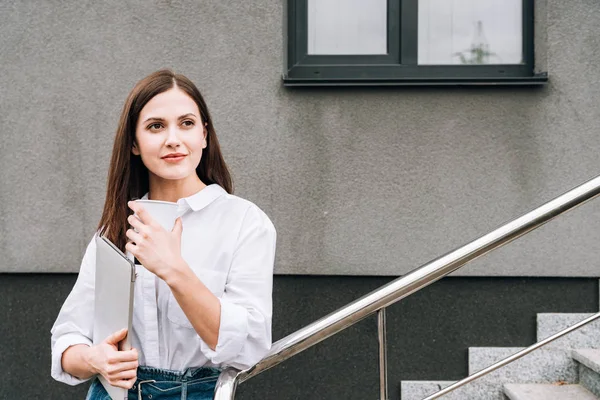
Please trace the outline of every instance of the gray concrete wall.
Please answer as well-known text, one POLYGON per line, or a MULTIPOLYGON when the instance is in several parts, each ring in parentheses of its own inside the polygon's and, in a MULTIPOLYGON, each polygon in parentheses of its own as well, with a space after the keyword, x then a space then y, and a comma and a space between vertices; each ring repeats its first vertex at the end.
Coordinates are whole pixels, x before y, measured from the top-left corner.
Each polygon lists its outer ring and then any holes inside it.
MULTIPOLYGON (((594 0, 548 0, 538 15, 537 37, 540 60, 547 65, 551 83, 545 88, 386 88, 289 90, 282 87, 284 40, 284 0, 218 1, 68 1, 0 1, 0 88, 0 121, 3 129, 0 150, 0 272, 77 272, 82 254, 95 229, 103 205, 108 162, 118 118, 125 97, 137 80, 163 66, 188 75, 205 94, 239 195, 255 202, 270 215, 279 233, 276 273, 284 274, 399 275, 523 213, 599 173, 597 157, 600 89, 600 38, 597 27, 600 20, 600 3, 594 0)), ((590 203, 514 244, 461 270, 462 275, 511 276, 600 276, 598 265, 600 203, 590 203)))

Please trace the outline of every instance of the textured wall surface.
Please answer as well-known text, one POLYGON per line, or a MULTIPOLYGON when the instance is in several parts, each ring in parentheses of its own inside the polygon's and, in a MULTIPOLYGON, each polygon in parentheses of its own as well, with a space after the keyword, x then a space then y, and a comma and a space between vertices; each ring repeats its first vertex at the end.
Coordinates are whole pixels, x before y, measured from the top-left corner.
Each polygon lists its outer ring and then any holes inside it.
MULTIPOLYGON (((598 308, 598 280, 576 278, 460 278, 444 279, 388 308, 387 323, 389 399, 399 399, 398 387, 401 380, 452 380, 467 376, 467 349, 471 346, 527 346, 536 342, 536 314, 543 312, 596 312, 598 308)), ((54 381, 50 375, 50 329, 63 302, 75 281, 76 274, 0 274, 0 384, 2 400, 43 399, 83 399, 88 383, 72 387, 54 381)), ((239 386, 236 400, 321 399, 378 399, 378 348, 376 318, 372 316, 239 386)), ((274 282, 273 340, 277 340, 324 316, 351 301, 388 282, 390 277, 278 276, 274 282)))
MULTIPOLYGON (((600 118, 600 37, 598 33, 600 3, 594 0, 548 0, 537 18, 539 61, 547 67, 551 80, 545 88, 434 88, 286 89, 282 87, 284 41, 283 0, 250 0, 231 5, 222 1, 112 1, 101 2, 9 1, 0 2, 0 88, 0 121, 3 128, 0 149, 0 272, 77 272, 83 252, 100 218, 113 137, 124 99, 137 80, 160 67, 170 67, 191 77, 205 95, 240 196, 251 199, 268 213, 278 230, 277 274, 399 275, 486 232, 598 174, 598 122, 600 118)), ((598 276, 600 203, 591 203, 506 248, 480 259, 459 272, 464 275, 511 276, 598 276)))

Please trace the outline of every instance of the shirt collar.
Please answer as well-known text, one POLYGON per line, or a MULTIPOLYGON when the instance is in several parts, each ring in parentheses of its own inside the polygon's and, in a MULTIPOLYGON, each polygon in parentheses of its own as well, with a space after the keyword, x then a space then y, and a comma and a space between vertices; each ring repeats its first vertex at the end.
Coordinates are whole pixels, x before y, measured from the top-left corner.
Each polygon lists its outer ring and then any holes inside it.
MULTIPOLYGON (((215 200, 223 195, 227 193, 221 186, 215 183, 207 186, 196 193, 188 197, 179 199, 177 203, 182 204, 186 203, 193 211, 197 211, 203 209, 215 200)), ((148 199, 148 192, 142 197, 143 201, 148 199)))

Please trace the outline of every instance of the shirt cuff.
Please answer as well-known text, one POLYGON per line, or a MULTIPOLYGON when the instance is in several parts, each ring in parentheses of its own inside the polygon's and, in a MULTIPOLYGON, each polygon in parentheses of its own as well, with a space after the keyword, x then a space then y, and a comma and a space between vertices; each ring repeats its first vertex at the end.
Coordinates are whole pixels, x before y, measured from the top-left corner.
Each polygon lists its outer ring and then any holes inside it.
POLYGON ((201 341, 201 350, 214 365, 227 364, 233 361, 237 355, 241 352, 248 335, 248 312, 244 307, 227 301, 221 298, 218 298, 221 304, 220 325, 218 336, 218 342, 214 351, 205 342, 201 341))
POLYGON ((80 379, 71 375, 71 374, 65 372, 62 367, 62 356, 65 350, 71 346, 79 344, 85 344, 92 347, 92 341, 82 335, 75 333, 69 333, 58 338, 52 349, 52 357, 51 376, 56 380, 72 386, 82 383, 91 379, 91 377, 86 379, 80 379))

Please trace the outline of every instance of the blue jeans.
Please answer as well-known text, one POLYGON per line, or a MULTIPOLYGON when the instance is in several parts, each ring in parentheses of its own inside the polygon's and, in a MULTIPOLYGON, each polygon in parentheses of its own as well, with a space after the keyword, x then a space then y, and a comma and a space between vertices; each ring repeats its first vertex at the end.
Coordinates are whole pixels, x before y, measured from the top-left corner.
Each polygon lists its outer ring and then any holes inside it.
MULTIPOLYGON (((142 366, 137 368, 137 378, 135 384, 128 392, 128 400, 148 399, 155 400, 212 400, 216 383, 221 370, 214 368, 205 367, 199 368, 190 368, 183 372, 167 370, 142 366)), ((98 379, 95 379, 89 389, 86 400, 112 400, 98 379)))

